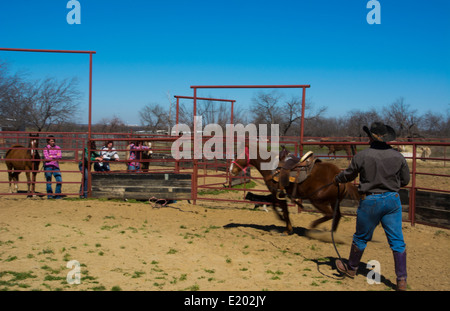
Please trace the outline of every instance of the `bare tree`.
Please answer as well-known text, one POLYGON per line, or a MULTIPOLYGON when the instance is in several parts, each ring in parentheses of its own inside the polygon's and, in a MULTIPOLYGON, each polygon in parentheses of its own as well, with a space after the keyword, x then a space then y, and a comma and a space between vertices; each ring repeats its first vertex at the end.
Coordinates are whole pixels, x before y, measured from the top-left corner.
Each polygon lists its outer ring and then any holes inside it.
POLYGON ((417 109, 410 109, 410 105, 406 104, 404 98, 400 97, 393 103, 384 109, 384 117, 385 123, 390 124, 397 131, 397 136, 402 137, 414 137, 418 135, 418 128, 421 118, 417 113, 417 109))
POLYGON ((365 132, 361 129, 365 126, 371 127, 370 126, 373 122, 382 120, 379 114, 375 108, 370 109, 372 110, 367 111, 357 110, 353 110, 349 112, 345 120, 346 131, 345 135, 356 137, 366 136, 365 132))
POLYGON ((23 75, 20 74, 10 75, 8 71, 7 64, 3 63, 0 63, 0 121, 2 126, 15 130, 25 129, 27 122, 26 117, 28 106, 26 95, 21 91, 28 87, 23 75))
POLYGON ((139 112, 141 124, 146 127, 150 130, 154 131, 164 129, 168 129, 169 125, 169 120, 168 111, 164 109, 160 104, 153 103, 143 107, 139 112))
POLYGON ((38 81, 30 85, 24 91, 28 100, 27 119, 30 125, 38 131, 47 131, 52 125, 65 123, 73 120, 78 111, 79 101, 81 97, 80 93, 77 88, 78 84, 77 78, 65 79, 60 82, 53 78, 47 78, 42 81, 38 81))
POLYGON ((227 123, 230 123, 231 113, 231 109, 228 107, 229 103, 220 102, 209 100, 205 100, 198 103, 197 114, 198 115, 202 116, 202 120, 203 124, 218 124, 224 128, 227 123))
POLYGON ((444 116, 440 113, 433 113, 432 111, 428 111, 422 116, 421 125, 422 129, 428 133, 428 134, 435 135, 439 133, 443 125, 444 120, 444 116))
POLYGON ((281 124, 281 115, 280 111, 281 109, 280 105, 280 101, 282 97, 278 92, 274 91, 268 93, 263 92, 259 92, 252 99, 251 111, 256 115, 252 121, 256 124, 281 124))
POLYGON ((12 75, 9 74, 5 65, 0 63, 0 117, 3 123, 16 129, 28 127, 37 131, 46 131, 52 126, 75 120, 74 117, 78 111, 79 100, 81 96, 78 90, 78 81, 74 78, 69 80, 65 79, 60 82, 53 78, 49 78, 32 82, 26 80, 23 75, 16 74, 12 75))
POLYGON ((124 132, 128 130, 128 128, 124 121, 120 118, 115 115, 111 118, 103 118, 98 121, 94 126, 93 129, 100 132, 109 133, 113 133, 124 132))
MULTIPOLYGON (((269 93, 259 92, 252 100, 251 110, 255 113, 255 117, 253 118, 252 122, 256 124, 280 124, 280 134, 284 136, 290 134, 296 134, 294 128, 299 128, 302 110, 302 104, 300 100, 294 97, 287 101, 283 101, 283 96, 275 91, 269 93)), ((309 101, 305 103, 305 121, 318 119, 327 109, 324 107, 314 110, 313 104, 309 101)))

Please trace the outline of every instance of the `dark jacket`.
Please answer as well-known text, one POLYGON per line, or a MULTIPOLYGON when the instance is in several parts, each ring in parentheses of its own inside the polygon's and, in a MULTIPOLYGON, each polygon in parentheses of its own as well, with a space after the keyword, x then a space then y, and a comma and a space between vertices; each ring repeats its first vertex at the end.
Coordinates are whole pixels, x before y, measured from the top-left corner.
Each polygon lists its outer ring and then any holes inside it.
POLYGON ((344 183, 352 181, 360 174, 359 193, 384 192, 398 192, 400 188, 406 186, 410 180, 409 168, 405 159, 401 153, 395 150, 390 146, 385 143, 375 141, 371 143, 371 147, 356 154, 353 158, 349 167, 340 173, 335 178, 338 183, 344 183))

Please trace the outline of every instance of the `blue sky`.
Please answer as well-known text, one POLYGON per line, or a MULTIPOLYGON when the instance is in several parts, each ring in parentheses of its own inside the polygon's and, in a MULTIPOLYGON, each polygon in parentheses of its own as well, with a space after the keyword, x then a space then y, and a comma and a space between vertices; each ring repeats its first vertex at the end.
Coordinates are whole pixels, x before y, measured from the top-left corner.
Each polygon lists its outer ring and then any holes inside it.
MULTIPOLYGON (((138 111, 148 103, 168 104, 167 94, 193 96, 191 85, 242 84, 310 84, 311 88, 307 90, 307 98, 316 107, 327 106, 327 116, 340 116, 354 109, 380 108, 390 104, 400 97, 404 97, 407 104, 423 113, 428 110, 445 113, 450 106, 450 1, 439 0, 433 1, 379 0, 381 7, 381 25, 369 25, 365 19, 369 11, 366 0, 287 1, 257 1, 217 0, 155 1, 81 0, 81 25, 70 25, 66 22, 67 0, 43 0, 39 1, 11 0, 0 2, 0 47, 46 49, 95 50, 93 73, 93 121, 117 115, 130 124, 139 124, 138 111)), ((26 70, 34 79, 52 76, 60 78, 78 76, 84 97, 80 122, 87 122, 88 100, 88 55, 35 54, 12 52, 0 52, 0 59, 6 60, 13 70, 26 70)), ((206 90, 198 95, 237 99, 237 105, 246 109, 256 91, 228 90, 224 91, 206 90)))

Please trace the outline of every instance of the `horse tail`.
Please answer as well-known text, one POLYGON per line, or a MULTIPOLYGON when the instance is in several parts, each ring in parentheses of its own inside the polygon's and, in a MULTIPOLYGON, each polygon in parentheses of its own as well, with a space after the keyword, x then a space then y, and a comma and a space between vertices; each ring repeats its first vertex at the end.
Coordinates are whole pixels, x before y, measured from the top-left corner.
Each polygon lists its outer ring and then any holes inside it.
POLYGON ((350 145, 352 154, 354 156, 356 153, 356 146, 354 145, 350 145))
POLYGON ((356 186, 352 183, 346 183, 345 185, 345 189, 342 198, 347 198, 352 200, 359 201, 360 197, 359 193, 356 186))

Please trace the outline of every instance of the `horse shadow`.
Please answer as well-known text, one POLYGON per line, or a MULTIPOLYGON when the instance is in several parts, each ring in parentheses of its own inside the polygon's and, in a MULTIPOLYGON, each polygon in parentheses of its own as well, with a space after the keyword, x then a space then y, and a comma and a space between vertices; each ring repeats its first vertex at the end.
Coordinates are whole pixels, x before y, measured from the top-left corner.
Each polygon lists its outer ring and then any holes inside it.
MULTIPOLYGON (((344 276, 337 270, 335 262, 339 258, 335 257, 329 256, 328 257, 316 258, 305 258, 308 260, 315 263, 317 267, 317 271, 324 276, 330 278, 338 280, 344 279, 344 276), (334 272, 330 275, 321 271, 321 267, 327 267, 334 272)), ((285 231, 285 227, 274 225, 243 224, 241 223, 230 223, 222 227, 226 229, 233 228, 250 228, 267 232, 269 233, 278 232, 281 234, 285 231)), ((302 237, 306 237, 312 239, 308 234, 309 229, 302 227, 294 227, 292 233, 302 237)), ((360 275, 367 276, 371 270, 367 268, 367 263, 361 261, 358 268, 357 276, 360 275)), ((392 281, 388 279, 384 276, 380 274, 380 283, 384 284, 387 288, 395 289, 396 285, 392 281)))
MULTIPOLYGON (((231 228, 250 228, 263 231, 270 233, 272 233, 276 232, 282 234, 283 234, 286 228, 281 226, 271 225, 246 224, 236 223, 231 223, 226 225, 222 227, 226 229, 231 228)), ((293 230, 292 234, 297 234, 295 235, 307 237, 307 235, 308 229, 303 227, 294 227, 293 230)))

